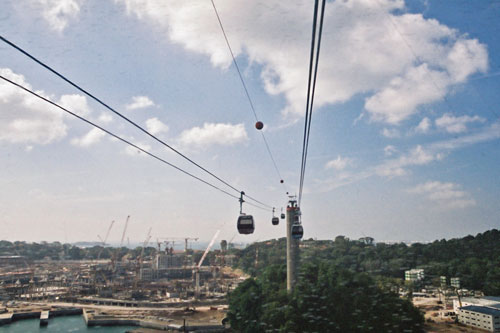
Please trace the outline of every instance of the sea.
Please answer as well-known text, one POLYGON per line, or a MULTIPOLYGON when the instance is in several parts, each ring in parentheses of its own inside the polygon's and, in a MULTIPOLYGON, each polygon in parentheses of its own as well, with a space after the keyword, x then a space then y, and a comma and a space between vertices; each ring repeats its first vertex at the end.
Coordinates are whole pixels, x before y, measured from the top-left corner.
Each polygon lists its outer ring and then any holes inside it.
POLYGON ((19 320, 7 325, 0 326, 0 333, 8 332, 11 333, 20 333, 43 332, 47 333, 58 332, 82 332, 123 333, 132 331, 138 327, 126 326, 121 326, 105 327, 103 326, 87 327, 83 318, 81 315, 74 315, 70 316, 62 316, 49 319, 49 323, 48 326, 40 327, 40 319, 27 319, 19 320))

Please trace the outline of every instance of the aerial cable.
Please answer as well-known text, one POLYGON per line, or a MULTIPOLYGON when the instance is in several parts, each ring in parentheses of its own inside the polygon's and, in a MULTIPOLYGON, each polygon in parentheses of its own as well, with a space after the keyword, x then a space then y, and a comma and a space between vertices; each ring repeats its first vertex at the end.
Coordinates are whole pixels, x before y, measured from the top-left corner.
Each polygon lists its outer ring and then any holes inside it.
POLYGON ((322 3, 320 19, 316 50, 316 56, 314 60, 314 53, 316 36, 316 32, 318 9, 318 0, 316 0, 314 10, 312 34, 310 60, 309 69, 308 86, 306 106, 306 113, 304 127, 303 149, 302 154, 301 174, 300 177, 299 192, 298 205, 300 206, 302 195, 304 181, 308 150, 309 141, 315 92, 319 60, 322 33, 326 0, 323 0, 322 3), (311 78, 313 63, 314 61, 314 74, 312 80, 312 91, 311 88, 311 78))
MULTIPOLYGON (((253 114, 257 122, 256 126, 258 130, 263 128, 259 126, 263 125, 259 120, 253 103, 244 80, 241 72, 230 44, 214 1, 215 0, 210 0, 211 2, 216 16, 227 46, 231 55, 233 63, 235 67, 249 103, 253 114)), ((284 187, 285 191, 288 192, 286 186, 283 181, 283 177, 282 177, 273 155, 270 148, 265 136, 263 132, 261 132, 262 137, 277 174, 279 176, 280 182, 284 187)))
MULTIPOLYGON (((221 188, 208 182, 201 178, 192 174, 156 155, 119 136, 108 130, 85 118, 80 116, 58 104, 15 82, 1 75, 0 74, 0 78, 9 83, 42 100, 62 110, 67 113, 92 126, 99 129, 109 135, 130 146, 163 163, 213 188, 235 199, 240 200, 240 197, 236 196, 221 188)), ((266 211, 273 211, 268 209, 255 205, 249 202, 248 204, 266 211)))
MULTIPOLYGON (((17 50, 37 63, 85 94, 109 110, 135 127, 155 140, 176 153, 208 174, 233 190, 240 193, 241 191, 208 170, 185 155, 173 147, 149 132, 145 129, 124 115, 117 111, 89 92, 70 80, 66 77, 18 46, 12 42, 0 35, 0 39, 4 42, 17 50)), ((263 203, 249 196, 246 197, 260 204, 269 208, 273 207, 263 203)))
POLYGON ((318 0, 315 0, 313 19, 312 32, 310 52, 310 57, 308 77, 307 95, 306 102, 306 107, 304 125, 304 129, 302 151, 301 164, 299 186, 299 207, 301 198, 303 182, 304 162, 305 150, 307 134, 309 114, 309 106, 311 85, 312 73, 313 66, 314 60, 314 53, 316 36, 317 16, 318 4, 318 0))

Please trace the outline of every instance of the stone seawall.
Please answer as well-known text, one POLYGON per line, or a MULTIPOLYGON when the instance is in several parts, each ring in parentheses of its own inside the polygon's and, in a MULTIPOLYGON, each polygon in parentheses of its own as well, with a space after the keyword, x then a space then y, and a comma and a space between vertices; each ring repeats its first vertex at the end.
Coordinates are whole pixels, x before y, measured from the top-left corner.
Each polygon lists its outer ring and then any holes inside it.
POLYGON ((45 310, 35 311, 25 311, 5 313, 0 315, 0 325, 10 324, 11 322, 19 320, 27 319, 40 318, 43 311, 49 311, 49 318, 60 316, 73 315, 79 315, 83 313, 82 309, 78 308, 62 308, 60 309, 45 310))
POLYGON ((185 327, 182 325, 162 323, 147 320, 119 318, 112 316, 95 314, 94 310, 89 310, 83 309, 83 316, 87 326, 134 326, 153 329, 169 331, 177 331, 179 332, 184 331, 191 332, 195 331, 200 333, 205 332, 226 332, 224 325, 186 325, 185 327))

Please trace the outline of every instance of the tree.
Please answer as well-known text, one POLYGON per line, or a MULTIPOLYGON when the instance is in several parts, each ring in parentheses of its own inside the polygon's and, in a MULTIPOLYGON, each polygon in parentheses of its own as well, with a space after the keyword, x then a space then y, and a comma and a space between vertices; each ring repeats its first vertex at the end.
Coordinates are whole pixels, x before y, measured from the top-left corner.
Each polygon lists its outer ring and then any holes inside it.
POLYGON ((74 246, 67 252, 71 260, 79 260, 84 258, 84 251, 78 247, 74 246))
POLYGON ((260 320, 263 312, 262 307, 262 289, 260 284, 254 278, 249 278, 239 285, 235 291, 229 295, 229 306, 228 317, 232 328, 240 332, 256 333, 264 331, 260 324, 260 320))
POLYGON ((392 331, 422 332, 423 316, 409 301, 401 299, 394 293, 385 288, 380 288, 368 274, 354 272, 338 267, 323 260, 307 263, 300 271, 299 280, 293 293, 289 295, 286 290, 286 265, 268 267, 257 279, 248 279, 237 288, 230 296, 228 318, 234 330, 244 332, 261 332, 265 331, 284 332, 384 332, 392 331))

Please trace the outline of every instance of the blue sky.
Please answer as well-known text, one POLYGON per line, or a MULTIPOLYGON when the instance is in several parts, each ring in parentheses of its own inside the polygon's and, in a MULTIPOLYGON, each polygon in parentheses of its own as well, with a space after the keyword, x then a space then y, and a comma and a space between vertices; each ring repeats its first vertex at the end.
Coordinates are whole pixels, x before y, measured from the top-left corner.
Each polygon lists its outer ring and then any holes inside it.
MULTIPOLYGON (((461 236, 500 227, 499 119, 500 57, 500 1, 328 1, 302 208, 305 237, 325 239, 341 234, 353 238, 371 236, 379 240, 411 240, 422 241, 461 236)), ((7 1, 0 3, 0 34, 28 51, 230 183, 258 199, 277 207, 285 206, 287 199, 260 135, 209 0, 184 1, 136 0, 57 0, 7 1)), ((0 226, 3 240, 97 240, 112 220, 117 220, 109 240, 119 241, 126 216, 131 215, 128 238, 140 242, 152 226, 152 238, 179 236, 199 237, 207 241, 221 228, 220 239, 235 237, 238 202, 177 172, 35 99, 0 81, 0 226)), ((298 187, 312 12, 310 1, 216 1, 215 1, 258 114, 265 125, 265 134, 287 187, 294 194, 298 187)), ((199 176, 204 174, 4 43, 0 49, 1 74, 32 89, 199 176)), ((251 236, 236 236, 235 241, 254 241, 284 236, 284 226, 272 227, 271 214, 248 206, 245 210, 256 217, 256 232, 251 236)))

